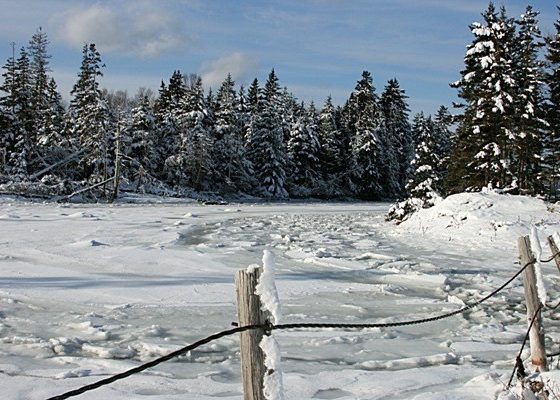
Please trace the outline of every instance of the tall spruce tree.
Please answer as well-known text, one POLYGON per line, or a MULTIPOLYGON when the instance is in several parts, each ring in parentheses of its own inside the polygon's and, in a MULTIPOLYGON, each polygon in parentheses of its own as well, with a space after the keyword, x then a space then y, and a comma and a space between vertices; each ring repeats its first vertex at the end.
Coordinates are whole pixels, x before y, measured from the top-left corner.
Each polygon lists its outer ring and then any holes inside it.
POLYGON ((320 168, 324 181, 331 183, 331 187, 334 182, 336 182, 338 176, 343 172, 344 152, 340 129, 338 125, 336 111, 333 105, 331 95, 326 100, 319 116, 318 137, 320 148, 319 156, 320 168))
POLYGON ((16 114, 17 104, 17 92, 15 88, 16 72, 16 62, 14 53, 7 61, 3 68, 4 71, 2 75, 3 81, 0 87, 0 143, 1 149, 0 160, 2 168, 0 172, 6 174, 10 173, 9 161, 14 151, 15 138, 19 129, 18 119, 16 114))
POLYGON ((513 21, 507 16, 504 8, 499 14, 491 2, 483 16, 484 24, 474 22, 470 28, 475 40, 468 46, 464 60, 466 68, 461 72, 462 78, 453 84, 459 91, 459 97, 463 99, 464 112, 459 121, 458 138, 450 164, 450 181, 453 182, 452 191, 475 190, 487 186, 498 188, 510 188, 516 185, 511 165, 512 150, 511 141, 515 138, 514 125, 514 104, 516 85, 514 73, 513 44, 515 38, 513 21))
POLYGON ((548 124, 548 128, 543 141, 544 150, 543 154, 544 158, 544 178, 545 190, 547 194, 551 199, 556 200, 560 199, 560 18, 555 21, 555 33, 546 39, 546 57, 548 69, 547 68, 546 80, 549 94, 546 106, 546 116, 548 124))
POLYGON ((11 138, 11 142, 8 146, 7 162, 8 172, 14 180, 19 181, 26 180, 31 170, 31 166, 33 162, 33 152, 34 148, 33 131, 32 92, 32 86, 29 57, 25 48, 21 48, 18 59, 15 62, 13 69, 13 81, 11 85, 12 93, 9 94, 8 98, 11 103, 11 127, 8 132, 11 138))
MULTIPOLYGON (((266 197, 275 198, 286 198, 288 194, 285 187, 286 181, 286 169, 287 159, 285 147, 283 140, 282 117, 279 109, 280 99, 280 88, 276 74, 273 69, 269 75, 264 88, 262 99, 258 99, 259 103, 258 110, 251 123, 250 146, 249 155, 257 183, 257 191, 266 197)), ((254 94, 250 93, 254 100, 254 94)))
POLYGON ((445 193, 445 183, 447 180, 447 173, 449 165, 449 160, 451 153, 454 140, 454 134, 451 129, 453 122, 453 117, 446 106, 441 105, 438 109, 435 115, 433 122, 434 152, 436 153, 439 163, 436 167, 437 175, 441 184, 440 187, 442 193, 445 193))
MULTIPOLYGON (((58 91, 57 85, 54 78, 50 78, 47 87, 45 108, 41 114, 41 126, 40 133, 37 138, 37 146, 39 152, 48 165, 52 165, 62 160, 67 157, 72 149, 69 139, 66 133, 65 122, 66 124, 66 111, 64 106, 62 97, 58 91)), ((72 177, 67 165, 63 171, 62 176, 67 177, 72 177)))
POLYGON ((30 67, 32 91, 32 99, 31 104, 33 116, 33 128, 34 136, 33 141, 44 142, 44 136, 49 134, 48 129, 48 125, 51 118, 52 109, 49 103, 49 86, 48 67, 50 56, 47 52, 47 47, 49 43, 46 33, 40 27, 32 37, 29 43, 28 49, 30 56, 30 67))
POLYGON ((157 150, 155 147, 155 118, 149 103, 148 97, 144 96, 139 105, 131 110, 129 126, 124 127, 125 134, 123 140, 122 150, 127 157, 125 175, 131 180, 137 180, 137 187, 141 185, 142 177, 147 173, 152 174, 156 168, 157 150))
POLYGON ((298 188, 294 188, 295 194, 299 196, 309 192, 305 190, 317 188, 319 176, 318 171, 319 165, 319 142, 317 132, 317 123, 318 117, 313 103, 311 103, 309 109, 302 112, 297 119, 295 123, 292 124, 287 148, 291 163, 291 179, 298 188))
POLYGON ((181 110, 179 116, 181 144, 176 158, 175 173, 177 184, 185 184, 197 190, 207 190, 215 172, 212 156, 212 115, 205 98, 202 80, 199 76, 194 85, 188 92, 181 104, 181 110))
POLYGON ((72 99, 70 105, 71 127, 71 137, 76 145, 85 150, 85 155, 81 158, 82 177, 94 181, 104 180, 108 178, 112 164, 111 134, 109 116, 109 111, 106 103, 99 88, 99 78, 103 75, 101 71, 102 66, 101 57, 94 44, 84 44, 82 62, 78 76, 78 80, 71 91, 72 99))
POLYGON ((245 119, 242 123, 240 119, 246 116, 242 114, 245 110, 240 110, 240 101, 235 90, 235 83, 229 73, 218 91, 216 99, 215 122, 215 134, 214 157, 215 161, 219 167, 217 170, 219 181, 231 190, 235 190, 238 187, 243 186, 247 179, 244 149, 244 137, 245 119))
POLYGON ((368 71, 363 71, 362 79, 358 82, 350 100, 349 108, 354 115, 354 121, 350 121, 350 128, 353 132, 352 153, 353 157, 352 180, 356 186, 358 195, 367 199, 378 199, 384 196, 383 189, 384 184, 382 180, 385 160, 382 138, 385 129, 382 112, 379 106, 371 75, 368 71))
POLYGON ((513 161, 513 170, 518 181, 518 186, 524 193, 535 194, 542 192, 543 177, 541 172, 542 156, 542 143, 544 131, 547 125, 544 119, 544 103, 543 92, 544 64, 539 58, 539 51, 543 45, 542 36, 537 21, 538 14, 529 5, 525 12, 517 22, 519 29, 515 49, 515 71, 514 75, 517 86, 517 91, 514 102, 515 110, 514 114, 515 118, 513 161))
POLYGON ((406 100, 408 98, 396 79, 390 79, 381 96, 381 106, 383 111, 388 142, 388 152, 386 156, 388 159, 387 177, 384 179, 388 182, 387 186, 388 196, 403 197, 406 192, 406 187, 410 173, 410 163, 414 155, 414 148, 412 140, 411 129, 408 119, 410 111, 406 100))
POLYGON ((430 116, 425 117, 423 113, 415 114, 412 130, 415 140, 415 154, 411 164, 412 174, 407 186, 407 190, 409 194, 407 199, 392 206, 387 215, 387 219, 392 220, 401 221, 405 220, 414 212, 422 208, 427 208, 431 207, 441 198, 440 193, 440 178, 437 170, 440 164, 440 162, 437 152, 437 144, 434 134, 434 124, 430 116))

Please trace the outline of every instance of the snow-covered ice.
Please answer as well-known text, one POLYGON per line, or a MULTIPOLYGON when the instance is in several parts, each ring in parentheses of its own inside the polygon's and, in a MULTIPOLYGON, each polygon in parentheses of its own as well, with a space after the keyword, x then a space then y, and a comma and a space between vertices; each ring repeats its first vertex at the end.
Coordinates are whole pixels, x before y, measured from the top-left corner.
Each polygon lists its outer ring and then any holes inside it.
MULTIPOLYGON (((220 330, 229 329, 235 317, 234 271, 260 262, 265 248, 275 256, 275 281, 282 309, 282 322, 390 322, 430 316, 456 309, 489 293, 519 269, 516 245, 518 235, 529 235, 532 225, 541 239, 560 230, 560 209, 536 199, 487 193, 454 195, 397 226, 383 220, 389 203, 310 203, 217 205, 205 206, 189 203, 90 205, 31 204, 8 198, 0 198, 0 382, 5 400, 44 399, 126 370, 220 330)), ((357 331, 325 330, 273 331, 280 349, 285 399, 495 399, 507 380, 527 326, 521 283, 517 282, 486 304, 461 315, 424 325, 357 331)), ((84 399, 242 399, 237 337, 228 337, 202 347, 178 359, 78 397, 84 399)), ((555 310, 544 312, 547 348, 554 352, 560 348, 560 331, 555 310)), ((540 265, 550 301, 558 300, 560 277, 552 262, 540 265)), ((543 245, 543 258, 550 254, 543 245)))

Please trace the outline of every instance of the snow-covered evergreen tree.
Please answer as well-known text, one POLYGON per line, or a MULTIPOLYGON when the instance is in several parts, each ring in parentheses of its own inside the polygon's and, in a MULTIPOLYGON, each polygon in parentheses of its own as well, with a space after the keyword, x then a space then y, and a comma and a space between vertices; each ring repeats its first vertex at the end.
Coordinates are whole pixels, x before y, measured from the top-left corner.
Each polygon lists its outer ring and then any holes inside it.
POLYGON ((386 177, 383 179, 387 182, 386 189, 386 194, 390 196, 401 197, 406 193, 406 187, 410 173, 410 163, 414 154, 414 148, 412 140, 410 123, 408 122, 409 110, 406 99, 408 98, 396 79, 390 79, 381 96, 381 105, 384 117, 387 137, 387 149, 386 153, 387 163, 386 177))
MULTIPOLYGON (((272 70, 265 85, 262 98, 257 100, 259 105, 257 114, 253 117, 251 122, 249 154, 257 184, 257 191, 266 197, 277 198, 284 198, 288 196, 285 186, 286 180, 286 167, 287 159, 283 136, 281 111, 279 109, 279 99, 280 89, 275 72, 272 70)), ((254 93, 252 93, 249 101, 254 102, 254 93)))
POLYGON ((30 172, 30 166, 33 155, 33 143, 31 139, 33 124, 32 99, 32 86, 29 57, 25 48, 21 48, 18 60, 10 59, 5 67, 6 71, 3 75, 5 80, 0 90, 6 93, 1 100, 6 129, 3 133, 3 140, 5 148, 5 171, 13 180, 18 181, 26 180, 30 172))
POLYGON ((515 139, 514 143, 512 168, 518 181, 519 188, 524 192, 532 194, 542 192, 543 177, 541 176, 542 144, 543 134, 547 124, 544 118, 544 103, 543 92, 544 64, 539 58, 539 51, 543 45, 542 36, 537 21, 538 14, 529 5, 525 12, 517 22, 519 29, 515 49, 515 78, 517 85, 517 91, 514 102, 515 108, 515 139))
MULTIPOLYGON (((332 186, 343 171, 344 169, 345 154, 341 130, 338 125, 336 111, 333 105, 331 96, 329 96, 325 102, 319 116, 318 136, 319 142, 319 154, 320 170, 324 180, 332 186)), ((336 188, 332 188, 335 189, 330 193, 336 193, 336 188)))
POLYGON ((318 128, 317 124, 318 118, 313 102, 308 109, 303 112, 292 125, 289 140, 287 147, 288 153, 291 163, 291 172, 290 177, 295 186, 294 190, 295 194, 300 196, 305 193, 300 188, 313 189, 319 185, 319 175, 318 171, 319 165, 319 151, 318 128))
POLYGON ((15 57, 11 56, 3 67, 4 72, 2 73, 3 81, 0 87, 0 135, 1 156, 0 160, 2 168, 0 172, 6 174, 10 173, 9 161, 14 151, 15 138, 19 129, 18 119, 16 113, 17 105, 17 101, 15 85, 16 73, 16 64, 15 57))
POLYGON ((384 164, 385 158, 383 154, 384 150, 381 136, 385 134, 385 129, 382 112, 378 104, 377 97, 375 93, 371 75, 368 71, 364 71, 350 99, 350 108, 355 120, 351 127, 354 133, 352 145, 353 164, 352 173, 352 179, 357 188, 357 192, 361 197, 369 199, 377 199, 384 196, 383 189, 382 172, 385 166, 384 164))
POLYGON ((168 85, 163 82, 161 84, 158 97, 154 105, 154 114, 156 121, 156 127, 155 142, 157 150, 155 165, 155 175, 161 179, 171 184, 176 184, 175 169, 169 167, 175 164, 175 158, 179 151, 181 144, 179 115, 181 112, 181 105, 187 94, 187 88, 181 73, 179 70, 173 72, 168 85))
POLYGON ((554 200, 560 199, 560 18, 555 21, 555 33, 546 39, 546 58, 548 66, 546 77, 546 81, 549 94, 546 106, 546 115, 548 124, 548 128, 543 141, 544 150, 543 154, 544 158, 544 182, 547 195, 554 200))
POLYGON ((127 156, 125 174, 130 180, 137 181, 140 185, 143 176, 147 172, 151 174, 156 167, 155 163, 157 159, 157 150, 155 147, 155 119, 149 103, 148 97, 144 96, 142 102, 136 107, 131 110, 130 125, 123 130, 127 133, 123 137, 121 147, 123 153, 127 156))
POLYGON ((32 142, 45 142, 45 135, 49 135, 48 126, 52 117, 52 113, 51 104, 49 104, 49 87, 48 66, 50 57, 47 53, 48 39, 46 34, 40 27, 32 37, 28 46, 30 57, 30 67, 32 91, 32 99, 31 104, 33 116, 33 136, 30 138, 32 142))
POLYGON ((213 115, 207 105, 200 76, 181 103, 181 109, 178 117, 179 121, 179 133, 181 141, 178 154, 173 158, 175 163, 168 166, 174 171, 177 184, 185 184, 197 190, 207 190, 215 171, 212 156, 212 148, 213 144, 211 128, 213 115))
POLYGON ((513 21, 507 16, 503 7, 499 14, 491 2, 483 16, 484 24, 474 22, 470 27, 475 40, 468 46, 464 60, 466 68, 461 72, 462 78, 451 86, 459 88, 459 95, 464 101, 464 112, 460 119, 457 142, 451 160, 449 173, 453 191, 474 190, 487 186, 498 188, 511 188, 517 186, 511 166, 512 147, 511 142, 515 139, 514 124, 514 103, 516 88, 513 54, 513 43, 515 38, 513 21))
POLYGON ((436 170, 441 184, 442 190, 444 193, 443 184, 447 179, 447 173, 449 162, 449 158, 451 153, 454 140, 454 133, 451 129, 453 122, 453 117, 446 106, 441 105, 438 109, 433 120, 433 134, 435 146, 434 150, 439 160, 436 170))
MULTIPOLYGON (((220 167, 216 169, 218 179, 221 184, 226 186, 231 190, 245 185, 247 181, 247 176, 245 158, 244 135, 244 129, 246 125, 245 116, 245 110, 240 108, 239 99, 235 90, 235 83, 229 73, 217 93, 216 99, 215 122, 215 129, 214 162, 220 167), (239 120, 243 118, 243 123, 239 120)), ((227 188, 223 186, 223 191, 227 188)), ((240 93, 244 96, 243 92, 240 93)))
MULTIPOLYGON (((65 131, 66 113, 62 97, 58 91, 54 78, 50 78, 47 87, 45 108, 41 113, 41 127, 37 139, 37 148, 44 160, 48 165, 52 165, 68 156, 70 151, 72 151, 72 147, 65 131)), ((72 176, 67 165, 62 176, 72 176)))
POLYGON ((81 160, 83 178, 93 181, 100 181, 108 178, 112 166, 111 131, 108 107, 99 89, 99 79, 102 75, 101 69, 102 65, 100 55, 94 44, 86 44, 83 48, 83 57, 78 79, 71 92, 73 97, 70 104, 71 130, 70 134, 73 140, 85 153, 81 160))
POLYGON ((387 219, 401 221, 407 219, 410 214, 422 208, 428 208, 432 206, 441 198, 439 186, 440 182, 437 169, 440 163, 436 150, 437 144, 434 135, 434 124, 430 116, 426 118, 422 113, 415 115, 414 124, 412 129, 416 144, 415 149, 415 155, 411 163, 413 172, 407 186, 409 197, 405 200, 394 205, 389 211, 387 219))

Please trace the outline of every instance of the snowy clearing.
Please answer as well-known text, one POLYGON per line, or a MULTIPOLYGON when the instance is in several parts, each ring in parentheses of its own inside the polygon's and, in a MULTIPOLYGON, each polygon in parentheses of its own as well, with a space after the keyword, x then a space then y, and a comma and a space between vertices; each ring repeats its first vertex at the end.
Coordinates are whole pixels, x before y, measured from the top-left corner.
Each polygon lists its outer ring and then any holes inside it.
MULTIPOLYGON (((470 301, 477 300, 505 281, 518 270, 516 236, 529 234, 533 224, 541 238, 560 230, 560 210, 535 199, 483 193, 452 196, 398 226, 383 221, 389 203, 321 203, 208 206, 187 203, 92 205, 28 204, 5 197, 0 202, 0 381, 5 399, 45 399, 140 364, 215 332, 230 328, 236 317, 233 280, 236 270, 261 262, 265 248, 274 255, 276 282, 284 322, 373 322, 406 320, 455 310, 470 301)), ((430 324, 392 329, 275 332, 282 356, 283 383, 287 399, 495 399, 507 381, 527 327, 520 280, 496 298, 470 312, 430 324)), ((237 337, 229 337, 208 345, 180 359, 163 364, 144 373, 77 397, 81 399, 242 399, 237 337)), ((557 313, 550 311, 544 313, 548 351, 557 351, 560 346, 560 328, 557 313)), ((556 300, 560 291, 560 276, 552 263, 541 265, 549 299, 556 300)), ((543 258, 551 254, 543 240, 543 258)))

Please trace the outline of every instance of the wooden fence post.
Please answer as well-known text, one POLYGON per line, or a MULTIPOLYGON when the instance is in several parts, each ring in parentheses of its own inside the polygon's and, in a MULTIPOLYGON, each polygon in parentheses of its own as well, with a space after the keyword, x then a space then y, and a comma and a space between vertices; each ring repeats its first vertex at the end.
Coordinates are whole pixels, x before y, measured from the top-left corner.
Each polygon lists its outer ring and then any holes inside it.
MULTIPOLYGON (((244 400, 265 400, 263 389, 263 379, 267 369, 264 362, 265 356, 259 345, 263 336, 263 330, 252 330, 240 333, 240 345, 241 365, 244 395, 244 400)), ((268 314, 261 310, 261 303, 260 298, 255 292, 256 287, 263 270, 261 267, 245 270, 239 270, 235 277, 236 289, 238 308, 238 322, 240 326, 259 324, 265 324, 268 318, 268 314)))
POLYGON ((557 267, 560 272, 560 254, 558 254, 560 245, 560 243, 556 243, 553 236, 551 235, 552 236, 548 236, 548 240, 549 246, 553 255, 555 255, 554 259, 557 267))
MULTIPOLYGON (((531 358, 533 366, 540 372, 548 370, 547 365, 546 351, 544 345, 544 329, 542 323, 542 318, 540 310, 537 314, 529 335, 531 358)), ((527 307, 527 315, 528 321, 530 324, 540 304, 540 302, 537 290, 536 277, 534 268, 534 264, 530 264, 524 271, 523 276, 523 280, 524 290, 527 307)), ((518 243, 521 265, 523 266, 535 259, 531 249, 529 236, 518 238, 518 243)))

